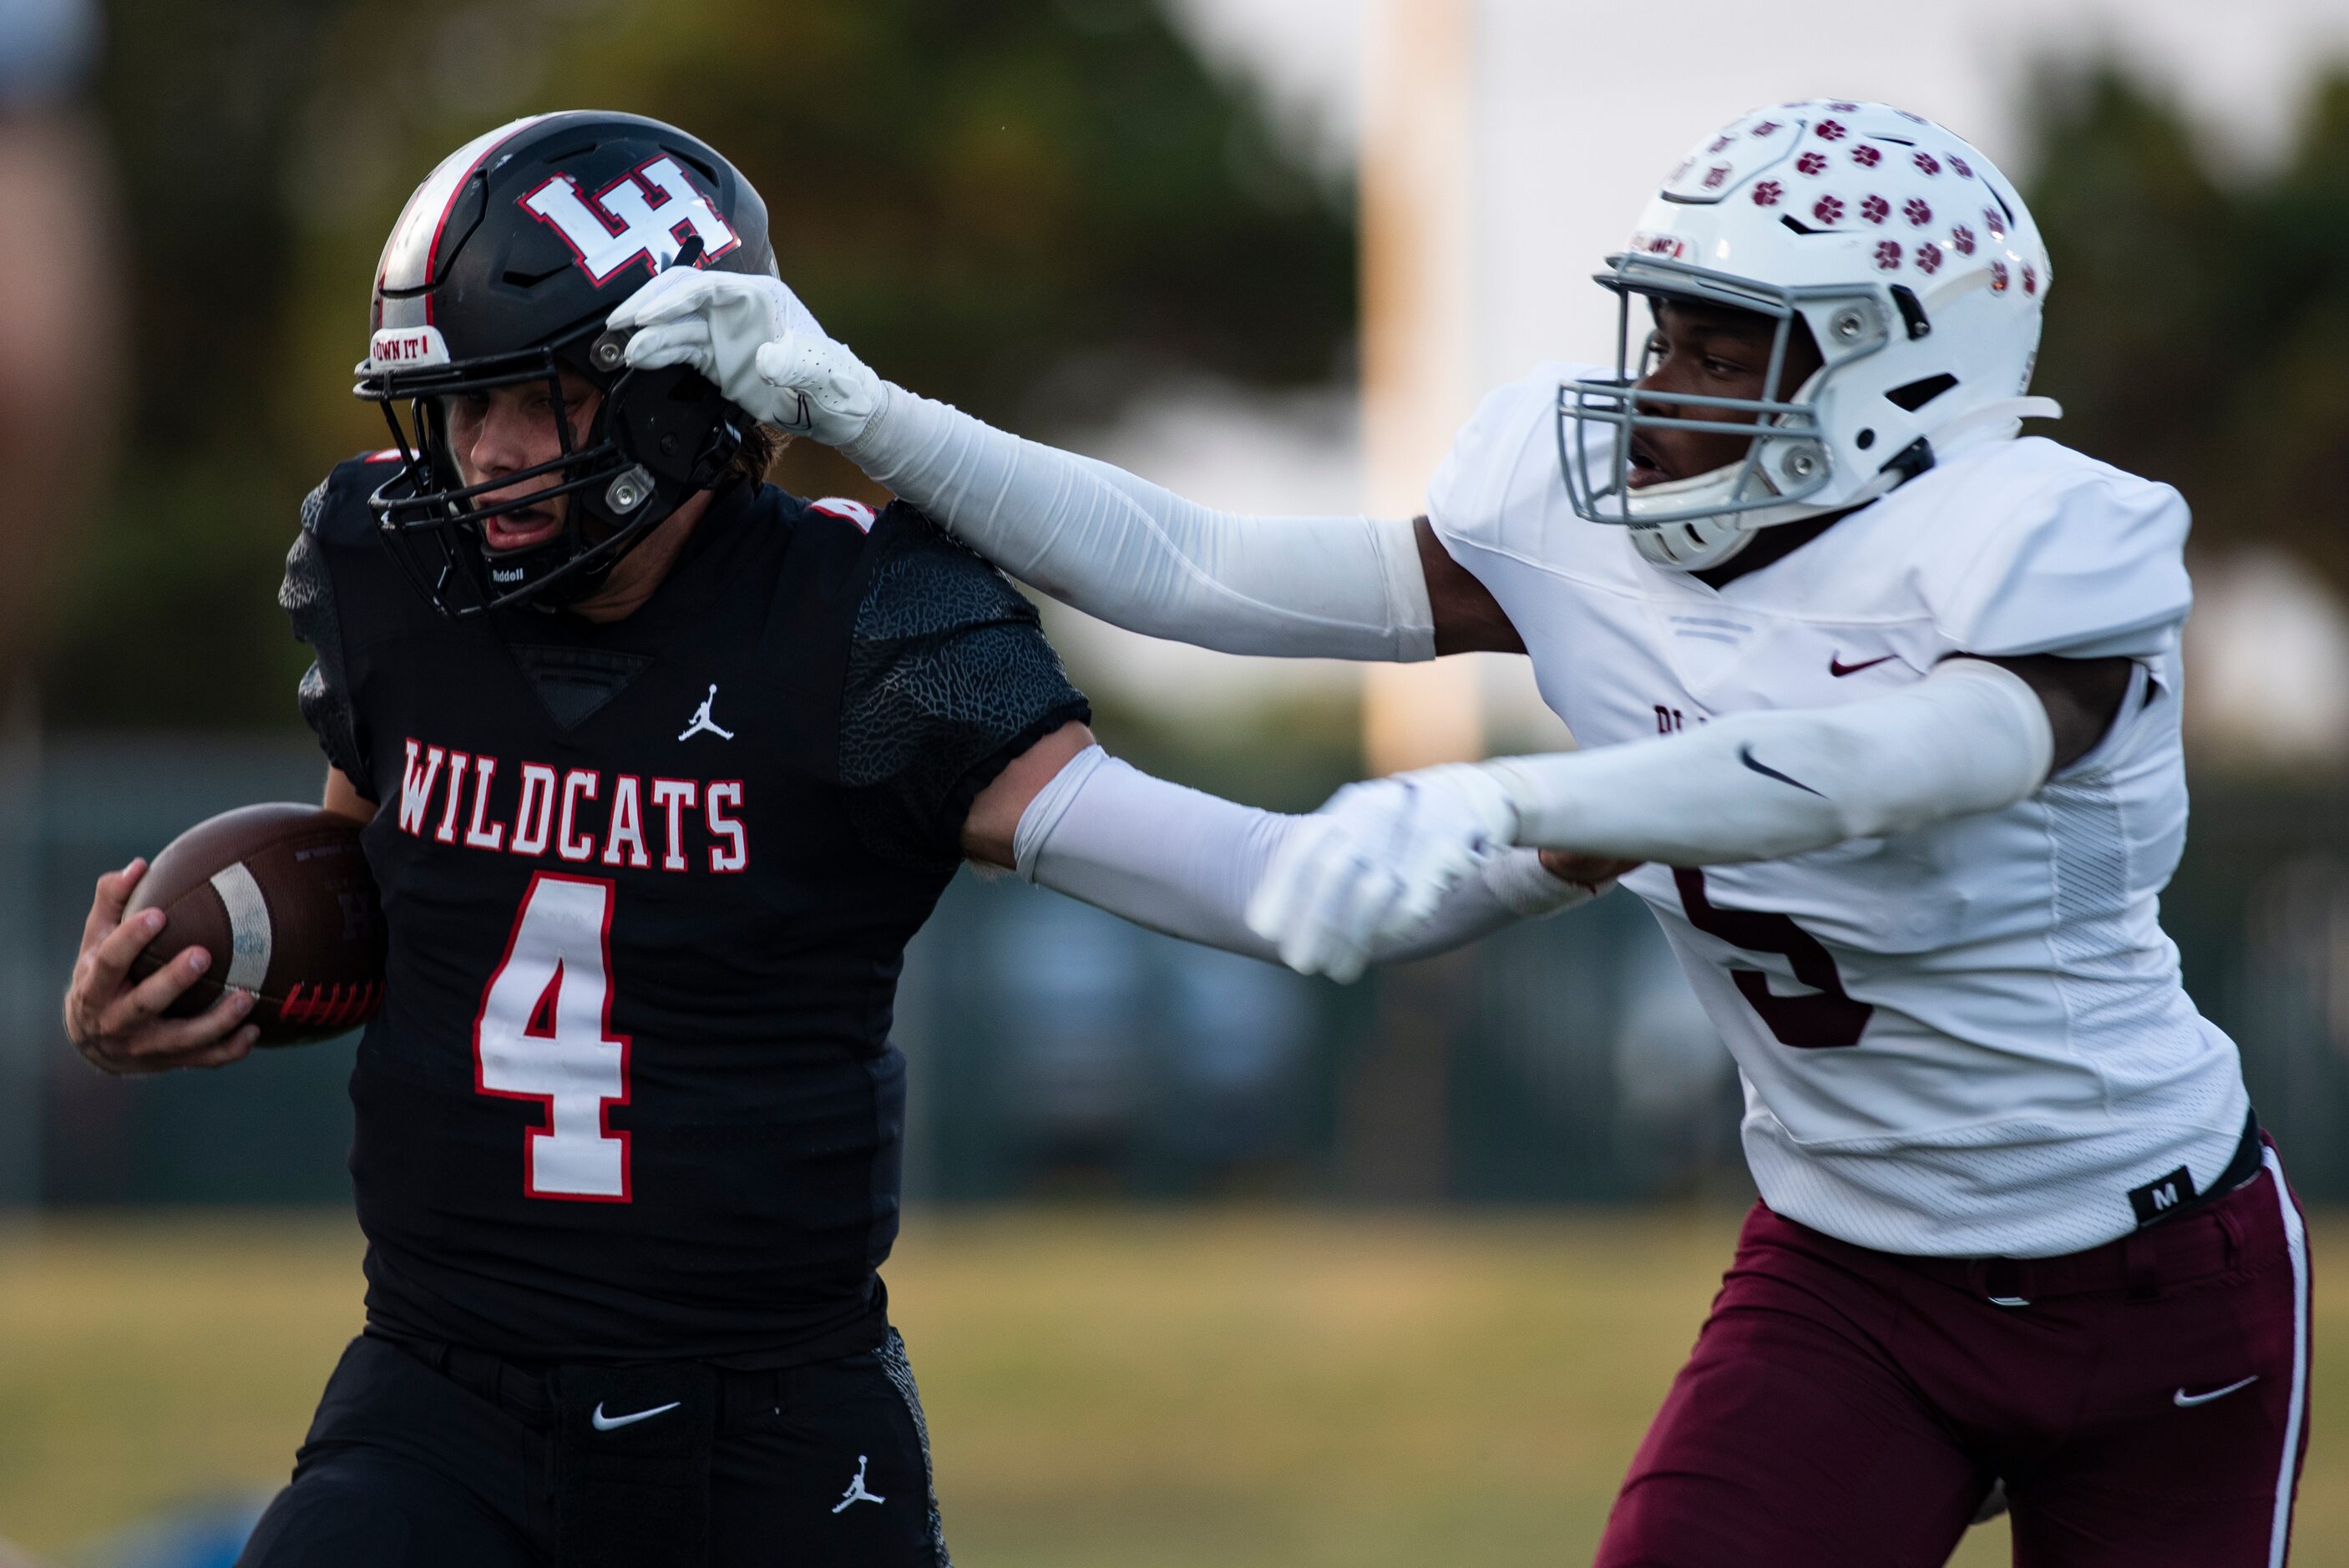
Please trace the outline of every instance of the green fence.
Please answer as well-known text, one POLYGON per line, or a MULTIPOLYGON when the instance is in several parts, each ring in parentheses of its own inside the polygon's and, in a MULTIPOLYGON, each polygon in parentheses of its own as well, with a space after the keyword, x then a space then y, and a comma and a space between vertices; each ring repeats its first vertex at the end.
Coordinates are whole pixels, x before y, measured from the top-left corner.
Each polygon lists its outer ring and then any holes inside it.
MULTIPOLYGON (((1609 1201, 1695 1191, 1744 1192, 1735 1078, 1644 910, 1623 896, 1343 989, 1148 934, 1015 881, 963 875, 910 952, 897 1032, 914 1067, 907 1181, 919 1197, 986 1200, 1071 1191, 1161 1200, 1238 1192, 1366 1201, 1609 1201)), ((346 1194, 348 1041, 257 1057, 225 1071, 122 1081, 89 1072, 62 1042, 55 1010, 95 874, 236 803, 314 796, 322 767, 305 738, 140 738, 64 741, 0 759, 0 1200, 57 1204, 340 1202, 346 1194)), ((2196 997, 2242 1045, 2254 1097, 2307 1196, 2349 1199, 2349 796, 2212 789, 2199 797, 2191 850, 2165 908, 2196 997)))

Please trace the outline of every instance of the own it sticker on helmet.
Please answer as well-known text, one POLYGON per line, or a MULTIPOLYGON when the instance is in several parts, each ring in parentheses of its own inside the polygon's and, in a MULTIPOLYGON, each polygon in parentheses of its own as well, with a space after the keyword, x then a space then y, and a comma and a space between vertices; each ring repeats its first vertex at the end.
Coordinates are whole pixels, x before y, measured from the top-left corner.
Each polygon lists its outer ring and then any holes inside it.
POLYGON ((437 326, 428 325, 382 328, 373 334, 366 369, 371 372, 445 365, 451 361, 444 335, 437 326))

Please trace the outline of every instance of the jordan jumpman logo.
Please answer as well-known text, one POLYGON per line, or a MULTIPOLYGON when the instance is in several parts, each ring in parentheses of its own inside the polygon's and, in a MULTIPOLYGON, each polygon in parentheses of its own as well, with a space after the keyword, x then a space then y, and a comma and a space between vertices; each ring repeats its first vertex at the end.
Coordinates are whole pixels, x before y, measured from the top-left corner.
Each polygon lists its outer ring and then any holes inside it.
POLYGON ((868 1491, 865 1485, 867 1456, 860 1455, 857 1470, 842 1500, 832 1511, 836 1516, 856 1502, 864 1501, 882 1505, 886 1498, 868 1491))
POLYGON ((734 738, 733 732, 719 727, 711 717, 711 710, 718 686, 713 683, 709 687, 709 695, 701 703, 688 726, 678 738, 682 742, 697 734, 705 732, 713 734, 723 739, 734 738))

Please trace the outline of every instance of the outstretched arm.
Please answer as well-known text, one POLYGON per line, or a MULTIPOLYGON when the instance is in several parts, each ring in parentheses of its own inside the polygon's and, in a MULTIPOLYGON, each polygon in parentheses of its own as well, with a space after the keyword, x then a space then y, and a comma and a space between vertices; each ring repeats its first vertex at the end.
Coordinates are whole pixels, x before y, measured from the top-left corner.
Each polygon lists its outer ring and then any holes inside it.
POLYGON ((1442 767, 1349 787, 1323 808, 1268 871, 1247 914, 1252 929, 1278 943, 1283 960, 1307 972, 1358 969, 1362 950, 1408 934, 1499 846, 1514 843, 1692 867, 1777 859, 2009 806, 2036 791, 2054 769, 2079 758, 2109 727, 2131 679, 2129 661, 1991 661, 1960 657, 1899 691, 1829 709, 1745 712, 1666 738, 1588 751, 1442 767))
POLYGON ((1361 517, 1248 518, 1199 505, 1115 468, 999 431, 952 407, 888 386, 877 414, 842 451, 879 482, 916 503, 951 531, 1014 575, 1091 614, 1145 634, 1180 639, 1235 654, 1393 661, 1426 659, 1434 654, 1432 612, 1410 521, 1361 517))
POLYGON ((665 274, 615 312, 612 326, 633 333, 627 350, 631 366, 693 365, 760 419, 836 446, 867 472, 1007 571, 1084 611, 1132 630, 1237 654, 1411 662, 1445 652, 1518 646, 1489 595, 1409 520, 1355 517, 1250 518, 1198 505, 1108 465, 1020 438, 885 382, 820 328, 778 280, 690 270, 665 274))
MULTIPOLYGON (((982 863, 1014 867, 1027 879, 1157 931, 1268 961, 1278 961, 1276 944, 1250 930, 1244 914, 1275 855, 1314 820, 1252 809, 1152 777, 1106 755, 1082 724, 1071 724, 1042 738, 1012 763, 975 799, 962 835, 967 854, 982 863)), ((1333 967, 1335 977, 1350 980, 1362 965, 1422 956, 1463 945, 1499 928, 1585 902, 1595 889, 1551 873, 1533 850, 1506 850, 1490 856, 1447 891, 1428 920, 1402 939, 1370 944, 1351 967, 1333 967)), ((1564 864, 1569 874, 1604 881, 1627 866, 1581 861, 1564 864)))

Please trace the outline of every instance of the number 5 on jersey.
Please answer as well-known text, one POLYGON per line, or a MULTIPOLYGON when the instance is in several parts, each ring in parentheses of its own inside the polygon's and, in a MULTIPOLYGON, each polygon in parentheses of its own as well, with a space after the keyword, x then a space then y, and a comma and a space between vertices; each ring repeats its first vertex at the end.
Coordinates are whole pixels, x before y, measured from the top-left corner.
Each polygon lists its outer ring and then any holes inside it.
POLYGON ((1758 969, 1736 968, 1731 974, 1733 983, 1781 1043, 1797 1048, 1847 1047, 1859 1044, 1875 1007, 1848 995, 1832 954, 1817 939, 1785 914, 1713 905, 1702 869, 1676 868, 1672 873, 1688 921, 1699 930, 1747 952, 1779 954, 1787 959, 1796 981, 1811 989, 1808 994, 1783 995, 1772 992, 1767 977, 1758 969))
POLYGON ((629 1202, 628 1134, 607 1129, 607 1107, 628 1102, 628 1040, 610 1031, 609 936, 615 900, 613 882, 540 872, 529 884, 504 954, 485 989, 474 1028, 477 1090, 485 1095, 538 1100, 546 1105, 545 1124, 526 1135, 524 1187, 532 1197, 629 1202))

